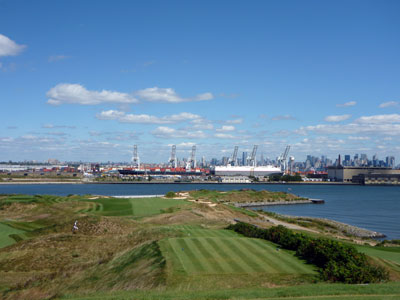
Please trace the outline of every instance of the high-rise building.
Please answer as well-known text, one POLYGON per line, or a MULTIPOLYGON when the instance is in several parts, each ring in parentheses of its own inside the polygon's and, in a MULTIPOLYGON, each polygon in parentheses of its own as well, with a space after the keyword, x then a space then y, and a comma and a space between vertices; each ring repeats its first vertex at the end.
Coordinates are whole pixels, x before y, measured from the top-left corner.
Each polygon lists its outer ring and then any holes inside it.
POLYGON ((243 166, 247 165, 247 159, 248 153, 247 152, 243 152, 242 155, 242 164, 243 166))
POLYGON ((389 167, 394 168, 395 164, 395 157, 393 156, 387 156, 386 159, 386 166, 389 167))

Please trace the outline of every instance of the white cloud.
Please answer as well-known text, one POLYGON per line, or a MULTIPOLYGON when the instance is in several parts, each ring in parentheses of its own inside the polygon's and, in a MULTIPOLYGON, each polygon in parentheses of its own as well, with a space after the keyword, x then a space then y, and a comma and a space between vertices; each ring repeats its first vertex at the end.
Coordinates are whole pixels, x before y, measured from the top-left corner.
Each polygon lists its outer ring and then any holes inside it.
POLYGON ((338 122, 346 120, 352 117, 350 116, 352 115, 346 114, 344 115, 333 115, 325 117, 324 120, 328 122, 338 122))
POLYGON ((191 126, 196 129, 212 130, 214 128, 213 124, 209 120, 202 118, 198 118, 193 120, 190 122, 194 125, 191 126))
POLYGON ((43 127, 42 128, 48 129, 61 128, 73 129, 77 128, 75 126, 63 125, 46 124, 45 124, 41 126, 43 127))
POLYGON ((225 123, 230 124, 240 124, 244 121, 243 120, 242 118, 238 118, 236 119, 230 120, 226 120, 225 123))
POLYGON ((130 123, 153 124, 171 124, 180 122, 196 120, 197 119, 201 119, 201 116, 195 114, 184 112, 177 114, 167 116, 159 117, 151 115, 143 114, 126 114, 125 112, 113 110, 109 110, 107 111, 103 111, 95 116, 101 120, 117 120, 123 123, 130 123))
POLYGON ((320 125, 302 127, 298 130, 296 132, 300 134, 306 132, 314 132, 320 134, 347 134, 351 135, 358 134, 383 135, 389 135, 391 136, 396 135, 400 135, 400 124, 369 124, 353 123, 348 124, 318 124, 320 125))
POLYGON ((140 98, 150 102, 160 102, 177 103, 184 102, 197 101, 210 100, 214 98, 211 93, 205 93, 197 95, 191 98, 182 98, 176 93, 174 89, 170 88, 163 88, 153 87, 137 91, 135 94, 140 98))
POLYGON ((365 116, 361 117, 355 121, 355 122, 363 124, 383 124, 400 123, 400 114, 382 114, 384 115, 379 115, 365 116))
POLYGON ((26 46, 24 45, 19 45, 12 40, 5 36, 1 34, 0 35, 0 56, 14 56, 19 54, 26 46))
POLYGON ((350 140, 359 141, 370 140, 370 137, 366 136, 349 136, 348 139, 350 140))
POLYGON ((393 101, 388 101, 390 102, 385 102, 380 104, 379 106, 380 108, 393 107, 399 106, 399 102, 393 101))
POLYGON ((221 132, 234 131, 235 129, 235 127, 231 125, 223 125, 225 126, 221 126, 223 127, 221 128, 216 129, 216 131, 221 132))
POLYGON ((198 131, 192 131, 181 129, 176 129, 164 126, 160 126, 151 132, 155 137, 162 138, 187 138, 191 139, 204 138, 206 137, 206 134, 200 130, 198 131))
POLYGON ((276 121, 287 120, 296 120, 296 118, 290 115, 279 115, 277 116, 273 117, 270 119, 276 121))
MULTIPOLYGON (((180 148, 190 148, 196 144, 192 142, 183 142, 175 145, 177 146, 175 147, 180 148)), ((168 144, 169 148, 170 147, 175 144, 168 144)))
POLYGON ((230 134, 220 133, 216 133, 214 136, 218 138, 229 139, 235 139, 236 137, 230 134))
POLYGON ((104 103, 136 103, 139 101, 137 99, 126 93, 122 93, 118 92, 105 90, 99 91, 92 91, 88 90, 80 84, 69 84, 59 84, 49 90, 46 95, 50 99, 46 102, 51 105, 70 104, 93 105, 104 103))
POLYGON ((342 104, 338 104, 335 106, 340 107, 347 107, 354 106, 358 103, 355 101, 350 101, 342 104))

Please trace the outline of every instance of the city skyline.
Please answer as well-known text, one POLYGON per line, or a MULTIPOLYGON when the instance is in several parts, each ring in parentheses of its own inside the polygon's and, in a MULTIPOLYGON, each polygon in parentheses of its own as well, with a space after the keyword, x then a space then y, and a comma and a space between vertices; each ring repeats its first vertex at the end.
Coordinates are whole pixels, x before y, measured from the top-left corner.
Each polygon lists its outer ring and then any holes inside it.
POLYGON ((274 3, 257 1, 250 6, 245 3, 218 2, 184 3, 179 1, 138 3, 132 2, 110 2, 44 1, 33 3, 26 1, 0 1, 0 98, 2 102, 0 134, 0 161, 46 160, 54 157, 62 161, 130 161, 133 145, 137 143, 143 161, 166 162, 173 144, 177 146, 177 157, 188 157, 191 147, 197 144, 198 158, 230 156, 236 144, 241 152, 250 152, 254 144, 259 145, 258 153, 273 159, 283 152, 286 145, 291 145, 291 155, 301 162, 310 154, 316 156, 326 155, 333 159, 339 155, 365 153, 371 158, 375 153, 382 159, 389 155, 397 158, 400 151, 400 88, 399 83, 400 56, 400 21, 397 15, 400 5, 397 1, 338 1, 334 5, 318 1, 274 3))

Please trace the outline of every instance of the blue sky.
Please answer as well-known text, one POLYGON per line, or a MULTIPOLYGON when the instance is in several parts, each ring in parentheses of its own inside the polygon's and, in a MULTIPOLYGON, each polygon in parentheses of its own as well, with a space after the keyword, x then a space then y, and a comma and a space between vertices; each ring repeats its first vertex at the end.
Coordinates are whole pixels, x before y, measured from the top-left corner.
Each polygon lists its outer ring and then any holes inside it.
POLYGON ((178 155, 187 157, 190 146, 196 143, 199 157, 204 155, 208 158, 229 155, 237 144, 240 151, 250 150, 255 143, 266 157, 275 158, 289 143, 292 147, 291 154, 301 161, 307 154, 316 155, 326 154, 332 158, 340 154, 365 153, 383 158, 388 155, 398 156, 400 149, 400 36, 400 1, 37 1, 0 0, 0 160, 47 160, 130 161, 133 145, 137 143, 142 161, 167 161, 172 143, 177 145, 178 155))

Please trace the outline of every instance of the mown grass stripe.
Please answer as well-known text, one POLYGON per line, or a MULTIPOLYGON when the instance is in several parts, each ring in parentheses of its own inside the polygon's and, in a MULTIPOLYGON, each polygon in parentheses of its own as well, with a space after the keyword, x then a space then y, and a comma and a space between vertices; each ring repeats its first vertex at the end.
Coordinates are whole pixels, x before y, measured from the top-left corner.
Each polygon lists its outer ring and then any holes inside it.
POLYGON ((235 273, 235 271, 230 260, 223 251, 220 251, 219 248, 213 240, 212 238, 208 237, 204 238, 200 238, 198 239, 201 244, 202 244, 204 248, 209 249, 208 251, 216 261, 218 261, 224 273, 235 273), (209 239, 211 239, 211 243, 210 241, 209 239))
MULTIPOLYGON (((189 274, 189 273, 185 265, 182 260, 182 257, 179 255, 178 254, 173 244, 172 239, 167 239, 165 242, 167 243, 166 247, 170 249, 172 253, 172 259, 174 262, 179 264, 181 269, 186 273, 189 274)), ((175 266, 177 270, 178 268, 179 270, 179 266, 175 266)))
POLYGON ((227 261, 230 266, 231 267, 233 272, 244 273, 246 273, 245 269, 237 263, 234 253, 221 242, 221 239, 211 238, 205 238, 205 239, 216 252, 220 255, 221 259, 227 261))
POLYGON ((311 269, 306 265, 301 262, 297 257, 286 252, 286 250, 281 249, 277 252, 275 245, 274 247, 270 245, 266 242, 258 239, 254 239, 255 245, 257 245, 262 249, 269 251, 274 251, 276 258, 277 261, 281 261, 283 263, 282 264, 281 268, 283 272, 292 273, 312 274, 313 273, 311 269))
POLYGON ((245 273, 253 273, 254 269, 249 266, 243 259, 243 258, 237 251, 237 249, 232 249, 232 245, 228 242, 232 240, 231 238, 217 238, 219 239, 215 239, 216 243, 226 252, 226 255, 229 255, 234 262, 240 267, 242 271, 238 271, 238 272, 245 273))
POLYGON ((205 269, 203 265, 194 254, 187 243, 184 238, 177 238, 176 240, 178 244, 181 248, 181 253, 187 257, 189 262, 193 265, 193 272, 196 273, 199 271, 204 273, 205 269))
POLYGON ((255 272, 263 272, 264 268, 261 267, 258 262, 255 261, 253 256, 248 254, 250 254, 251 253, 246 253, 246 246, 242 244, 240 245, 238 242, 239 239, 232 239, 226 238, 225 240, 225 244, 232 250, 243 263, 243 264, 247 266, 247 269, 250 269, 255 272))
POLYGON ((279 262, 279 268, 281 271, 281 273, 303 273, 301 269, 297 266, 295 261, 293 261, 294 257, 287 258, 287 253, 286 253, 281 249, 277 250, 279 246, 272 246, 270 245, 266 242, 258 239, 254 239, 254 245, 258 246, 261 250, 262 251, 266 251, 270 253, 274 256, 274 261, 279 262))
POLYGON ((270 273, 280 273, 281 266, 275 256, 275 253, 271 252, 272 251, 263 250, 255 245, 254 241, 252 239, 244 238, 238 238, 237 241, 241 244, 252 254, 254 258, 260 262, 261 263, 259 264, 264 266, 264 271, 270 273))
POLYGON ((224 273, 224 270, 220 264, 219 265, 218 259, 209 252, 205 246, 201 243, 199 239, 192 239, 192 240, 195 245, 199 250, 201 254, 208 263, 210 265, 210 269, 211 269, 218 273, 224 273))

